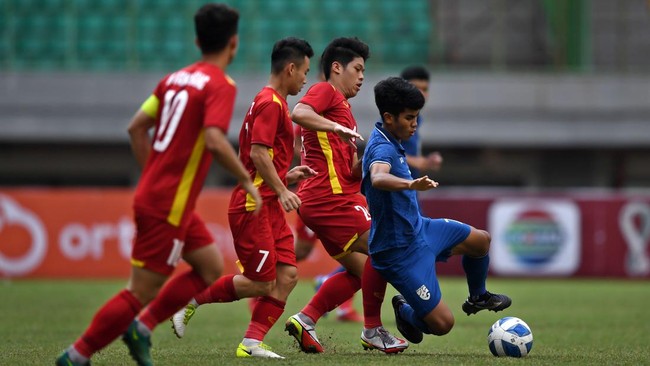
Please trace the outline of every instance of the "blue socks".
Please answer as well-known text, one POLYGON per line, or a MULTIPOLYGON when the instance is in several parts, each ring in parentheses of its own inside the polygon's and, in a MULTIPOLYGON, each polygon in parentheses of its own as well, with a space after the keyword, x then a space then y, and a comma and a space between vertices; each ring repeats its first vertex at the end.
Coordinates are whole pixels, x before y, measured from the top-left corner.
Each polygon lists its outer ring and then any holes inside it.
POLYGON ((475 298, 486 293, 486 282, 489 264, 489 257, 488 255, 478 258, 468 257, 467 255, 463 255, 462 260, 462 265, 466 275, 470 296, 471 297, 475 298))
POLYGON ((399 310, 400 316, 409 323, 417 328, 425 334, 432 334, 425 322, 421 318, 417 317, 412 307, 408 303, 401 306, 399 310))

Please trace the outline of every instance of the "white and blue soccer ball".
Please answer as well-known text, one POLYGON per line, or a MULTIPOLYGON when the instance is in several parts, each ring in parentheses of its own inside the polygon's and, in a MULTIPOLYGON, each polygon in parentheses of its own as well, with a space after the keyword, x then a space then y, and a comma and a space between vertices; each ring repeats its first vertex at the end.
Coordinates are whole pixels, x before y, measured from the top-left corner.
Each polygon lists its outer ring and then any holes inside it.
POLYGON ((488 333, 488 345, 491 352, 494 356, 523 357, 527 356, 531 350, 533 345, 533 336, 530 327, 521 319, 514 317, 504 317, 495 322, 491 327, 488 333))

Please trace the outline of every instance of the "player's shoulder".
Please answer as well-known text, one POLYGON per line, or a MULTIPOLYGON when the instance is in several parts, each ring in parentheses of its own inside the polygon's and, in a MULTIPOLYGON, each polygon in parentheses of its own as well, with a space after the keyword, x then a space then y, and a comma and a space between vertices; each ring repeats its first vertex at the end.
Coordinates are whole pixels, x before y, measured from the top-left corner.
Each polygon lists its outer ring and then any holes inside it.
POLYGON ((255 100, 255 104, 254 108, 265 108, 269 106, 273 106, 273 107, 281 110, 287 108, 287 104, 285 100, 280 96, 270 87, 265 87, 256 95, 255 100))
POLYGON ((381 134, 373 132, 367 144, 366 152, 371 154, 380 151, 384 152, 388 151, 391 152, 395 150, 392 142, 388 140, 381 134))
POLYGON ((192 87, 202 92, 209 92, 214 91, 236 93, 236 84, 225 72, 215 65, 199 61, 184 67, 165 76, 161 81, 160 85, 170 86, 175 85, 179 87, 192 87))
POLYGON ((372 131, 369 139, 368 144, 371 144, 375 146, 391 145, 392 147, 392 143, 390 140, 386 135, 385 132, 381 131, 379 128, 375 127, 372 131))
POLYGON ((206 75, 209 79, 208 86, 215 88, 236 90, 237 86, 235 80, 230 77, 224 70, 215 65, 203 62, 197 62, 191 66, 201 73, 206 75))
POLYGON ((335 93, 336 91, 335 87, 331 84, 329 82, 323 81, 322 82, 318 82, 314 84, 308 89, 307 94, 328 94, 335 93))

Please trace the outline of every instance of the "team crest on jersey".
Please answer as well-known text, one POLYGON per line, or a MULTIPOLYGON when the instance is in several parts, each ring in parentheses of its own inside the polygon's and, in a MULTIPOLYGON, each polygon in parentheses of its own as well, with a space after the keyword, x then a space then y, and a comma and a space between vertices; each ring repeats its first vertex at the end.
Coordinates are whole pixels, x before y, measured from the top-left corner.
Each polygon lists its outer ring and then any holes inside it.
POLYGON ((416 293, 422 300, 426 300, 425 301, 430 299, 430 293, 428 289, 425 285, 422 285, 416 292, 416 293))
POLYGON ((403 164, 404 164, 404 158, 402 157, 400 157, 400 163, 403 164))

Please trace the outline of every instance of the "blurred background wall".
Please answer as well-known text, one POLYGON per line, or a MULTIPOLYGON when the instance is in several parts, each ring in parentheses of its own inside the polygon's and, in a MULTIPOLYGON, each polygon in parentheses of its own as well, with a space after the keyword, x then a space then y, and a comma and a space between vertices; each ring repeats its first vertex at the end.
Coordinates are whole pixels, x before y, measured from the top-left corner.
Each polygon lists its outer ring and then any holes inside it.
MULTIPOLYGON (((445 186, 500 186, 539 189, 563 187, 641 188, 650 186, 650 0, 273 0, 229 0, 241 13, 239 54, 228 71, 240 87, 229 137, 235 143, 242 118, 252 97, 267 81, 271 46, 276 40, 291 35, 309 40, 318 56, 332 37, 357 36, 372 48, 363 89, 351 102, 362 133, 367 136, 377 116, 371 89, 377 81, 413 64, 424 64, 432 73, 431 96, 422 113, 425 121, 421 128, 424 152, 439 150, 445 159, 442 170, 435 177, 445 186)), ((130 152, 125 128, 132 115, 162 76, 200 57, 193 41, 192 13, 205 1, 143 0, 0 0, 0 185, 89 186, 133 186, 140 175, 130 152)), ((232 183, 216 169, 207 181, 210 186, 232 183)), ((316 71, 311 71, 310 83, 316 81, 316 71)))

